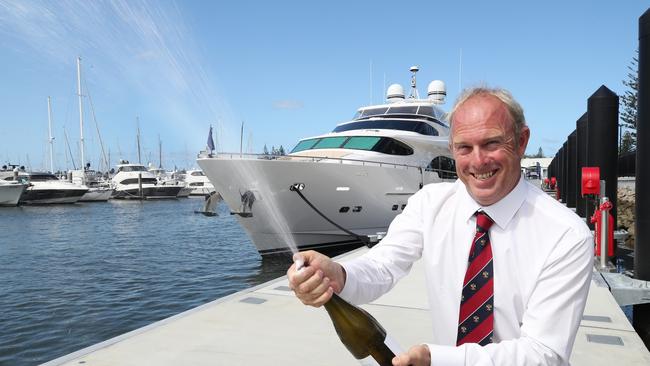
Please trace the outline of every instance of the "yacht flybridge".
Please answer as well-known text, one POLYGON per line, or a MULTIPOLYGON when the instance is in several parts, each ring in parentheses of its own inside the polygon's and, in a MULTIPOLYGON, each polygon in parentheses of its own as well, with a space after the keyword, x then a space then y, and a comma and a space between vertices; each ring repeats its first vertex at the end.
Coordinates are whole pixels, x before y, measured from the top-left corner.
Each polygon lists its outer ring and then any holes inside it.
POLYGON ((386 230, 394 217, 404 209, 407 199, 426 184, 455 179, 455 166, 448 147, 449 127, 445 120, 445 114, 439 107, 444 101, 446 94, 444 83, 438 80, 429 83, 427 99, 419 98, 416 83, 416 74, 419 69, 415 66, 411 68, 411 94, 406 98, 402 85, 394 84, 388 88, 386 104, 361 107, 352 120, 337 125, 332 132, 300 140, 293 150, 286 156, 200 153, 197 162, 243 226, 262 255, 291 251, 289 244, 294 244, 299 250, 314 249, 328 253, 341 252, 368 243, 369 238, 386 230))

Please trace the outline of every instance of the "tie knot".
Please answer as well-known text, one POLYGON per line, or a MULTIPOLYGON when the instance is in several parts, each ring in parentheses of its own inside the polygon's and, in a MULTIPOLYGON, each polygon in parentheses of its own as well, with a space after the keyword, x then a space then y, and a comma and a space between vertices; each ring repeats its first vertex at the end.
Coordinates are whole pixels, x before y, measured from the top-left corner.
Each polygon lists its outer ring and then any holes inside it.
POLYGON ((486 213, 482 211, 478 211, 476 214, 477 220, 477 229, 481 230, 482 231, 488 231, 494 222, 493 221, 486 213))

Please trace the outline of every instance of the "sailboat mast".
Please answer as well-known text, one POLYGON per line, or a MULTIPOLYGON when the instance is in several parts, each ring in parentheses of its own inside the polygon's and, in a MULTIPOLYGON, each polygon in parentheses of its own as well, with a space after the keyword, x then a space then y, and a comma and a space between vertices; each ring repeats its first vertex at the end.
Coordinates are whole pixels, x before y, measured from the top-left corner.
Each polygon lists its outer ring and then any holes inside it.
POLYGON ((49 95, 48 98, 48 129, 49 133, 50 159, 50 170, 54 175, 53 156, 53 143, 54 137, 52 136, 51 105, 51 99, 49 95))
POLYGON ((159 168, 162 169, 162 142, 159 135, 159 168))
POLYGON ((83 114, 82 101, 81 78, 81 68, 80 63, 81 59, 79 56, 77 59, 77 75, 78 97, 79 109, 80 131, 80 146, 81 166, 82 171, 85 166, 84 151, 84 137, 83 114))
POLYGON ((137 133, 137 141, 138 159, 138 163, 141 164, 141 160, 140 141, 140 136, 139 121, 139 117, 136 117, 137 133))

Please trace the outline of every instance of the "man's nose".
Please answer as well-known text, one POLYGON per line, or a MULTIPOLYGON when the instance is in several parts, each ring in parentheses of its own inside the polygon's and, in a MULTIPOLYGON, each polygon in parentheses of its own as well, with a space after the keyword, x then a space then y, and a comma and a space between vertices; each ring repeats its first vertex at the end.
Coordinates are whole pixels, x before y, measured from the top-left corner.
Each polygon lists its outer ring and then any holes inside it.
POLYGON ((471 161, 474 166, 480 166, 484 165, 486 161, 487 155, 486 151, 480 148, 481 147, 477 147, 473 149, 471 157, 471 161))

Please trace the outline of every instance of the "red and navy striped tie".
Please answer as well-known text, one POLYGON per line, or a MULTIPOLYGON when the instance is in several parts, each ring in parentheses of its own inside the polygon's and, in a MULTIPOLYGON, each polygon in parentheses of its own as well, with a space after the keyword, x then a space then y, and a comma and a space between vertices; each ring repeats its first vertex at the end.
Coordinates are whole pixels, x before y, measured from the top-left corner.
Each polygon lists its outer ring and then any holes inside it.
POLYGON ((457 342, 457 346, 467 343, 477 343, 482 346, 492 343, 493 331, 493 308, 494 304, 493 277, 493 263, 492 252, 488 232, 493 222, 483 211, 476 212, 477 225, 468 260, 468 266, 464 280, 460 309, 457 342))

